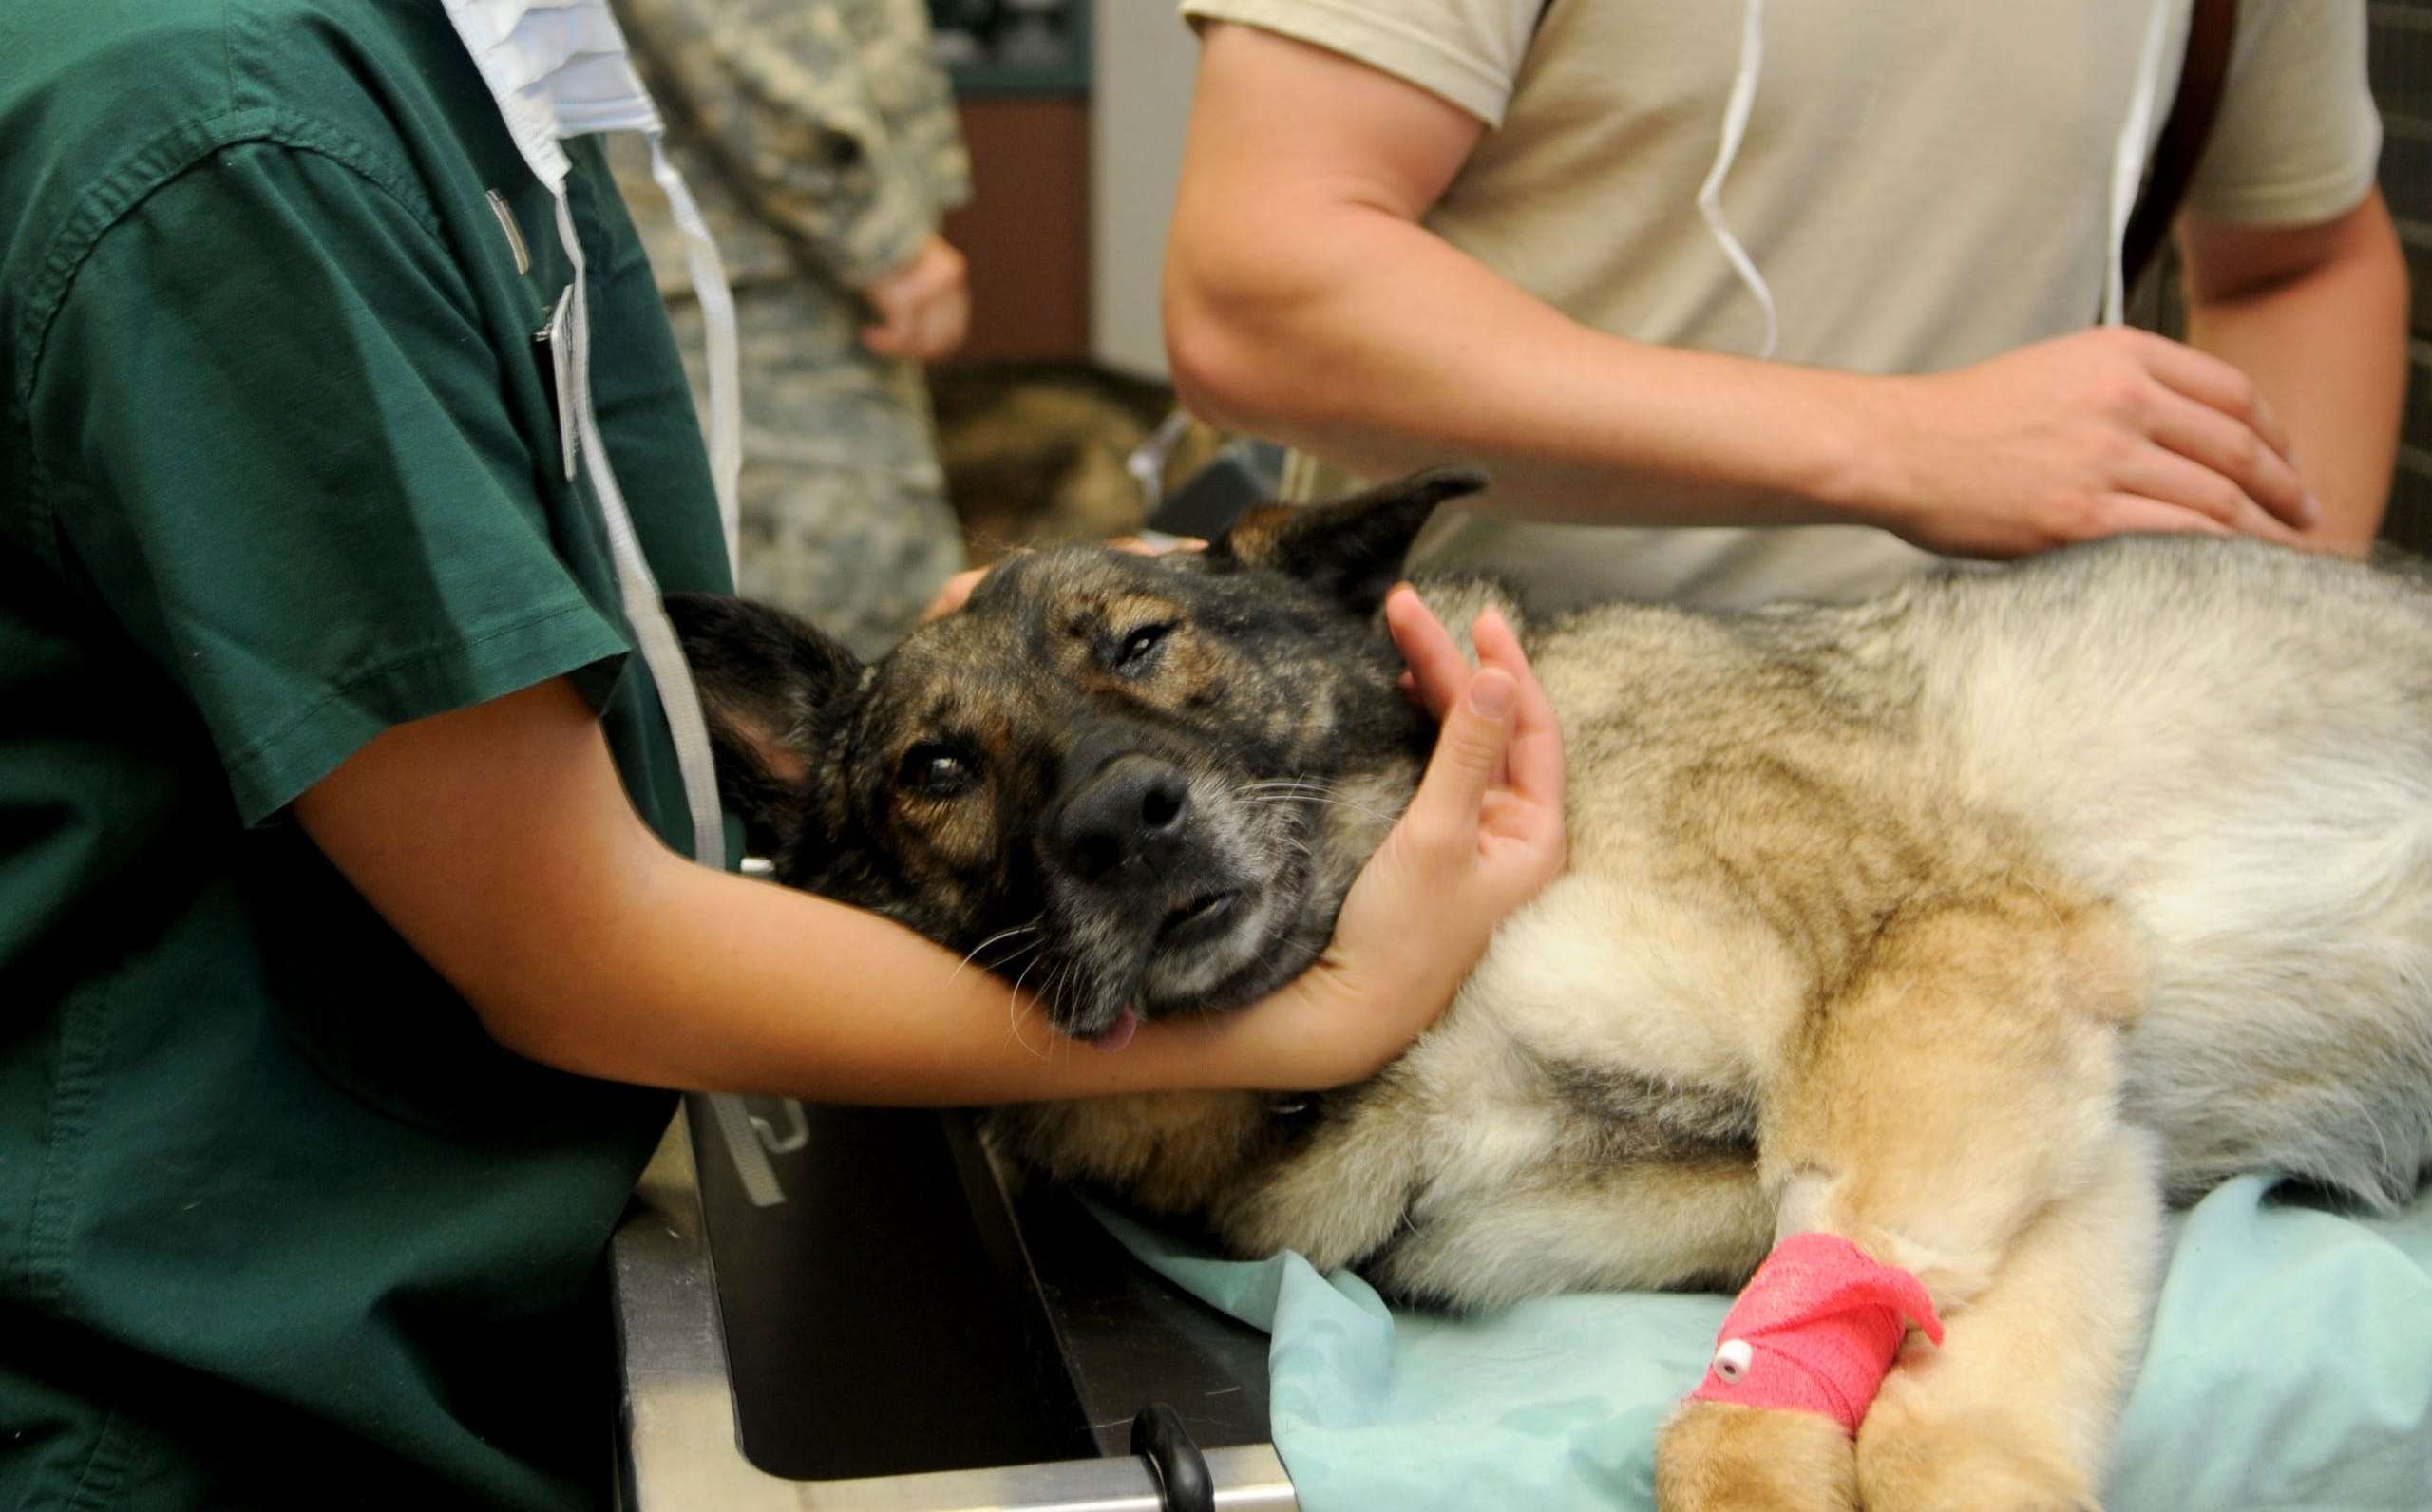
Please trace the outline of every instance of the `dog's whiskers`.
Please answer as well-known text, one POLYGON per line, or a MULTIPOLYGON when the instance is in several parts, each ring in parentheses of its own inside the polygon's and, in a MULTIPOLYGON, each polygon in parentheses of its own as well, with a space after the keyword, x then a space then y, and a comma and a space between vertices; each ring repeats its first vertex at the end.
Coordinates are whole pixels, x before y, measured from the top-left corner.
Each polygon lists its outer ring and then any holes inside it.
MULTIPOLYGON (((1077 961, 1068 958, 1060 963, 1050 974, 1042 988, 1040 997, 1048 1011, 1052 1021, 1061 1014, 1067 991, 1075 985, 1080 969, 1077 961)), ((1058 1038, 1069 1043, 1071 1036, 1059 1034, 1058 1038)))
MULTIPOLYGON (((1043 933, 1043 912, 1028 922, 1000 931, 982 940, 962 957, 949 979, 950 984, 983 951, 1001 940, 1027 933, 1043 933)), ((1022 951, 1016 951, 1002 959, 986 964, 987 969, 998 969, 1019 957, 1022 951)), ((1042 940, 1036 940, 1021 948, 1025 950, 1035 949, 1042 940)))
POLYGON ((1244 784, 1238 791, 1245 795, 1289 794, 1298 792, 1322 794, 1327 791, 1330 784, 1319 780, 1302 778, 1262 780, 1244 784))
POLYGON ((999 973, 1026 955, 1041 949, 1045 943, 1044 937, 1029 941, 1015 948, 997 959, 983 964, 986 970, 999 973))
POLYGON ((1363 815, 1389 827, 1396 818, 1372 806, 1334 796, 1316 786, 1303 786, 1291 791, 1277 790, 1264 784, 1250 784, 1237 790, 1238 794, 1253 803, 1272 804, 1288 804, 1301 802, 1340 808, 1363 815))
POLYGON ((1015 980, 1008 993, 1009 1029, 1013 1038, 1025 1051, 1041 1060, 1049 1059, 1049 1053, 1032 1046, 1022 1034, 1018 1009, 1022 983, 1044 956, 1035 956, 1015 980))

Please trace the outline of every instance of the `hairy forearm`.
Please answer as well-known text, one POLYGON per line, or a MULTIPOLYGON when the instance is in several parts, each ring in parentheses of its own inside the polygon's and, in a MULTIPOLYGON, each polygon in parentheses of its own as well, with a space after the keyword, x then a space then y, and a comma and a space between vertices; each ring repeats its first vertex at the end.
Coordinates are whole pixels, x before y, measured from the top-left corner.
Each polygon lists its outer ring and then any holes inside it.
POLYGON ((2327 546, 2360 553, 2374 539, 2385 511, 2406 382, 2408 278, 2404 261, 2384 211, 2376 198, 2352 217, 2328 256, 2291 276, 2260 278, 2241 287, 2208 289, 2200 273, 2190 280, 2190 343, 2242 369, 2270 402, 2290 435, 2296 463, 2324 504, 2324 520, 2308 534, 2327 546))
POLYGON ((1880 400, 1868 378, 1631 342, 1572 321, 1426 230, 1385 209, 1340 199, 1271 206, 1254 217, 1184 204, 1168 275, 1168 342, 1186 401, 1210 420, 1298 445, 1356 471, 1377 476, 1449 460, 1482 465, 1497 480, 1491 509, 1535 519, 1663 525, 1818 522, 1864 519, 1862 421, 1880 400))

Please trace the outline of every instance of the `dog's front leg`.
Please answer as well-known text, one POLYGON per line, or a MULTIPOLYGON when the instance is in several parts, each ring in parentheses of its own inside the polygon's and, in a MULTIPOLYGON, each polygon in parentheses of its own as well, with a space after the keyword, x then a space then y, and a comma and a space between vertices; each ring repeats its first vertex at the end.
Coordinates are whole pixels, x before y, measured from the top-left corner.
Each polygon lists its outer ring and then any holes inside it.
MULTIPOLYGON (((1790 1031, 1765 1091, 1759 1158, 1767 1186, 1779 1195, 1777 1237, 1834 1236, 1796 1245, 1817 1295, 1923 1284, 1911 1314, 1948 1314, 1955 1322, 1941 1350, 1910 1334, 1893 1412, 1852 1448, 1877 1381, 1845 1365, 1867 1351, 1836 1336, 1756 1346, 1800 1390, 1778 1394, 1717 1387, 1751 1368, 1747 1342, 1719 1350, 1715 1376, 1667 1425, 1658 1447, 1658 1500, 1669 1508, 1836 1509, 1865 1504, 1873 1512, 1960 1506, 1994 1509, 2091 1505, 2104 1436, 2082 1426, 2107 1422, 2151 1262, 2151 1155, 2115 1118, 2119 1027, 2134 1010, 2133 981, 2113 923, 2100 909, 2055 904, 2054 890, 2019 886, 1910 905, 1874 936, 1852 971, 1790 1031), (1967 1483, 1900 1473, 1905 1454, 1928 1443, 1967 1483), (2109 1288, 2117 1306, 2070 1309, 2057 1291, 2074 1270, 2082 1295, 2109 1288), (2060 1331, 2033 1320, 2049 1304, 2080 1325, 2060 1331), (1962 1332, 1956 1323, 1980 1305, 1984 1314, 1962 1332)), ((1801 1328, 1851 1314, 1847 1308, 1799 1322, 1796 1295, 1761 1296, 1763 1272, 1740 1307, 1766 1306, 1801 1328)), ((1904 1314, 1881 1314, 1876 1369, 1896 1346, 1904 1314)))
POLYGON ((1863 1504, 1873 1512, 1918 1512, 1947 1508, 2091 1508, 2096 1503, 2120 1400, 2143 1330, 2160 1247, 2162 1215, 2156 1140, 2141 1131, 2122 1130, 2094 1184, 2053 1202, 2023 1233, 1982 1295, 1948 1319, 1940 1348, 1913 1334, 1863 1423, 1856 1445, 1863 1504))

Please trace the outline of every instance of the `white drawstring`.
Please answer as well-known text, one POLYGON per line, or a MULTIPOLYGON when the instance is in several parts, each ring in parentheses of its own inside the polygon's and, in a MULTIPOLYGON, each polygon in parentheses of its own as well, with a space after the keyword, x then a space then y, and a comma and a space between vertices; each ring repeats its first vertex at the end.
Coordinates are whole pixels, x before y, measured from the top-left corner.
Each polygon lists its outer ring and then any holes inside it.
POLYGON ((731 573, 739 573, 739 474, 741 463, 738 331, 732 297, 714 241, 687 185, 665 153, 663 133, 650 134, 653 177, 669 201, 672 215, 684 239, 688 271, 703 318, 710 397, 709 453, 731 573))
MULTIPOLYGON (((570 370, 572 392, 564 398, 580 438, 578 456, 592 482, 608 532, 623 606, 638 650, 655 683, 674 750, 693 831, 694 859, 713 870, 725 868, 725 835, 711 743, 698 693, 679 639, 669 619, 609 459, 592 404, 585 265, 562 183, 552 186, 560 238, 573 267, 570 370)), ((713 1094, 707 1100, 747 1199, 757 1208, 782 1204, 787 1199, 741 1099, 732 1094, 713 1094)))
POLYGON ((697 693, 679 641, 668 618, 604 444, 592 403, 590 335, 585 266, 565 194, 561 187, 555 192, 559 235, 574 270, 570 366, 573 390, 566 405, 579 434, 578 458, 591 481, 607 527, 625 612, 649 671, 656 685, 677 759, 694 831, 694 854, 704 865, 725 869, 725 841, 711 745, 697 693))
POLYGON ((1765 321, 1765 337, 1758 356, 1772 358, 1778 347, 1779 322, 1774 296, 1765 278, 1728 225, 1720 207, 1720 192, 1742 142, 1752 109, 1762 64, 1762 0, 1745 0, 1740 55, 1725 112, 1718 155, 1697 197, 1697 207, 1732 269, 1758 303, 1765 321))
MULTIPOLYGON (((663 152, 661 119, 634 70, 620 30, 603 0, 445 0, 447 14, 470 53, 528 167, 552 194, 559 235, 574 278, 551 323, 566 463, 586 469, 601 509, 627 619, 656 690, 677 762, 694 835, 693 854, 706 867, 725 868, 725 835, 711 745, 699 697, 604 446, 593 405, 586 267, 567 198, 570 165, 560 138, 613 130, 639 130, 652 142, 654 177, 667 196, 687 247, 688 265, 704 317, 711 396, 707 440, 726 552, 732 572, 739 544, 740 416, 737 333, 732 296, 712 239, 689 190, 663 152)), ((708 1100, 747 1196, 758 1207, 783 1202, 786 1198, 740 1098, 717 1094, 708 1100)))
POLYGON ((2147 23, 2135 90, 2116 144, 2110 194, 2109 233, 2101 322, 2106 325, 2122 324, 2126 298, 2125 236, 2150 153, 2155 109, 2159 96, 2165 37, 2176 0, 2154 0, 2147 23))

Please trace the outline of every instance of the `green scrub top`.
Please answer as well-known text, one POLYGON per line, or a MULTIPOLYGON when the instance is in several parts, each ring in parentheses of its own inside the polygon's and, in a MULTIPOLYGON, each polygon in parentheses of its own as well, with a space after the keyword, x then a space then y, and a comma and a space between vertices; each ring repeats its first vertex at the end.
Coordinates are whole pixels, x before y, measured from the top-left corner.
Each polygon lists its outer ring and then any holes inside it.
MULTIPOLYGON (((508 1054, 327 863, 287 815, 291 801, 384 728, 570 673, 593 701, 637 808, 679 852, 691 842, 672 747, 622 614, 597 500, 565 471, 548 347, 535 340, 572 276, 551 214, 436 0, 9 0, 0 6, 0 1507, 577 1506, 604 1498, 615 1413, 602 1255, 612 1225, 674 1106, 669 1094, 565 1076, 508 1054)), ((726 591, 730 581, 695 415, 650 273, 594 142, 576 143, 571 203, 589 268, 598 407, 610 457, 663 588, 726 591)))

